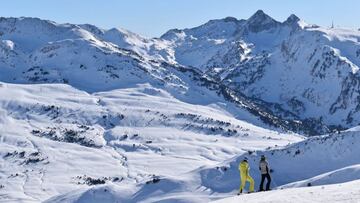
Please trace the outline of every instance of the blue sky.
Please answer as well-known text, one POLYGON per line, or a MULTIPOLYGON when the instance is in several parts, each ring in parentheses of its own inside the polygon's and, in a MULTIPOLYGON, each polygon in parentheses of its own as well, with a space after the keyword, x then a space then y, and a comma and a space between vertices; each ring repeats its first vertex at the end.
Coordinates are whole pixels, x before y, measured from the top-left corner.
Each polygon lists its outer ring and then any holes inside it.
POLYGON ((355 28, 360 28, 360 0, 2 0, 0 8, 0 16, 7 17, 17 17, 21 16, 36 17, 53 20, 62 23, 68 22, 73 23, 90 23, 105 28, 118 27, 125 28, 149 37, 157 37, 172 28, 184 28, 197 26, 211 19, 223 18, 228 16, 232 16, 241 19, 246 19, 259 9, 263 10, 268 14, 277 20, 282 21, 286 19, 292 12, 309 23, 326 26, 330 26, 333 19, 336 26, 355 28))

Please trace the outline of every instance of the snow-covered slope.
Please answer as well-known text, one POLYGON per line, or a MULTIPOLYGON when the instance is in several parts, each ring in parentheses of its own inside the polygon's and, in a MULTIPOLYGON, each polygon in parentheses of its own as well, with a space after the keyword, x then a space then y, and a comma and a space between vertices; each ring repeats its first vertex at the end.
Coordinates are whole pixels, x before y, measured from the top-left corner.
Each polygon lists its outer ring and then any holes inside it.
POLYGON ((183 82, 168 70, 161 66, 161 61, 156 61, 156 56, 149 57, 145 53, 145 49, 152 40, 146 40, 131 32, 114 29, 105 31, 89 25, 57 24, 53 22, 34 18, 1 18, 0 23, 0 36, 1 42, 0 63, 1 81, 16 83, 67 83, 73 86, 90 92, 115 89, 147 82, 152 83, 166 83, 167 85, 180 86, 183 82))
POLYGON ((209 106, 182 102, 161 89, 156 89, 147 83, 134 88, 128 88, 91 94, 77 90, 67 85, 20 85, 1 83, 0 90, 0 163, 1 167, 0 178, 0 201, 21 202, 38 202, 79 189, 87 191, 92 185, 111 183, 127 189, 131 195, 126 197, 130 200, 148 200, 158 196, 156 190, 163 190, 163 198, 171 198, 164 187, 158 187, 157 180, 161 179, 160 184, 171 185, 176 183, 176 187, 187 188, 180 182, 184 182, 185 174, 202 166, 215 164, 250 149, 263 149, 269 146, 282 145, 301 140, 300 136, 283 134, 258 127, 236 119, 222 107, 214 105, 209 106))
POLYGON ((360 167, 358 163, 357 165, 353 165, 346 167, 342 168, 329 172, 316 176, 312 178, 285 185, 280 188, 304 187, 307 186, 315 186, 331 184, 348 182, 353 180, 360 179, 360 167))
MULTIPOLYGON (((354 203, 359 202, 360 198, 358 194, 359 181, 356 181, 347 183, 332 185, 302 188, 279 190, 263 193, 259 193, 236 196, 215 201, 217 203, 235 203, 242 202, 265 203, 282 203, 305 202, 327 202, 331 203, 335 202, 354 203)), ((128 195, 128 192, 124 189, 120 187, 112 185, 105 186, 101 186, 92 188, 88 190, 79 190, 75 193, 65 195, 51 199, 47 202, 60 202, 94 203, 99 202, 110 203, 128 201, 123 197, 128 195)))
MULTIPOLYGON (((354 130, 337 134, 333 134, 309 138, 303 141, 283 147, 270 147, 265 150, 249 150, 240 156, 236 156, 220 164, 209 167, 205 166, 191 172, 192 177, 190 182, 194 185, 201 185, 200 189, 190 188, 189 190, 207 194, 211 194, 210 199, 221 199, 227 196, 234 196, 238 191, 240 181, 238 166, 240 162, 244 157, 248 157, 251 169, 250 172, 255 181, 256 187, 258 187, 260 180, 260 173, 258 170, 258 165, 261 155, 265 155, 269 161, 272 171, 272 183, 271 187, 276 190, 278 189, 304 187, 343 183, 358 179, 360 175, 359 165, 360 161, 354 154, 359 153, 358 146, 360 141, 359 134, 359 130, 354 130)), ((259 198, 258 201, 269 201, 272 199, 263 200, 260 194, 253 198, 259 198)), ((280 200, 287 202, 292 200, 282 196, 280 200)), ((297 196, 303 190, 294 190, 297 196)), ((293 202, 298 202, 298 200, 293 200, 293 202)), ((316 198, 312 200, 316 202, 316 198)))
POLYGON ((174 67, 182 67, 196 72, 200 77, 206 74, 206 78, 227 88, 246 99, 248 106, 256 106, 255 111, 262 110, 262 115, 267 114, 277 118, 268 119, 270 124, 290 130, 312 135, 330 132, 334 129, 342 129, 356 126, 360 121, 358 101, 360 83, 358 72, 360 61, 360 32, 356 30, 322 28, 314 25, 308 25, 293 14, 285 22, 278 22, 260 10, 246 20, 240 20, 230 17, 211 21, 198 27, 182 30, 172 29, 159 38, 149 39, 123 29, 115 29, 105 30, 92 25, 58 24, 54 22, 32 18, 0 18, 0 80, 13 83, 66 83, 89 92, 93 92, 133 86, 137 84, 150 83, 184 92, 193 85, 192 75, 186 82, 181 73, 174 71, 174 67), (275 124, 286 121, 291 123, 287 125, 275 124))
MULTIPOLYGON (((223 166, 229 168, 225 173, 217 168, 199 170, 204 178, 204 184, 207 185, 215 191, 228 192, 232 191, 238 184, 237 175, 238 177, 238 165, 245 155, 249 158, 249 162, 252 167, 251 172, 254 176, 255 181, 259 182, 259 177, 257 165, 261 155, 267 156, 273 170, 272 176, 274 177, 273 187, 311 178, 323 174, 330 172, 333 174, 340 174, 344 170, 351 170, 357 167, 352 165, 357 165, 360 160, 352 155, 358 154, 358 145, 360 141, 358 134, 360 132, 347 132, 339 134, 334 134, 311 138, 296 144, 284 148, 248 153, 225 162, 223 166), (349 169, 344 168, 349 166, 353 166, 349 169), (335 171, 339 169, 341 171, 335 171)), ((342 177, 345 182, 347 177, 342 177)), ((328 183, 337 183, 330 181, 328 183)))
MULTIPOLYGON (((353 155, 359 153, 359 127, 327 135, 305 138, 307 136, 356 126, 360 123, 359 108, 360 31, 329 28, 306 24, 293 14, 284 22, 276 21, 260 10, 247 20, 240 20, 230 17, 214 20, 195 28, 169 31, 159 38, 149 39, 123 29, 106 30, 90 25, 58 24, 54 22, 35 18, 0 18, 0 201, 15 202, 117 202, 204 202, 234 195, 239 186, 238 163, 245 156, 249 157, 255 181, 259 182, 257 163, 260 155, 266 154, 273 170, 273 187, 277 189, 341 183, 359 178, 360 159, 353 155), (306 135, 304 137, 288 130, 306 135)), ((296 197, 303 191, 313 191, 309 189, 287 189, 296 197)), ((358 199, 353 194, 348 201, 358 199)), ((259 198, 254 195, 243 198, 259 198)), ((283 191, 274 191, 275 196, 283 191)), ((332 191, 334 186, 326 186, 332 191)))
MULTIPOLYGON (((242 196, 239 198, 227 199, 221 200, 225 202, 232 201, 277 202, 305 202, 299 197, 303 197, 310 202, 316 202, 322 200, 330 200, 334 202, 342 200, 348 200, 348 202, 358 202, 357 190, 351 189, 347 195, 328 194, 336 188, 346 188, 358 186, 358 182, 342 184, 334 186, 328 184, 338 184, 358 179, 360 172, 358 164, 360 160, 353 155, 358 153, 358 145, 360 141, 358 131, 352 131, 339 134, 334 134, 310 138, 301 142, 295 144, 284 146, 275 146, 260 150, 253 148, 244 149, 242 156, 236 156, 220 164, 213 166, 204 166, 198 169, 185 173, 181 174, 181 177, 161 177, 156 183, 149 185, 145 185, 133 195, 129 196, 127 201, 134 202, 142 201, 147 202, 167 201, 204 202, 211 200, 234 196, 236 195, 239 185, 239 176, 238 165, 244 156, 248 156, 251 169, 250 173, 255 180, 256 186, 259 184, 260 175, 257 169, 257 165, 261 155, 266 155, 273 171, 272 176, 272 188, 276 191, 242 196), (297 187, 310 187, 312 188, 302 189, 297 187), (316 196, 310 195, 316 192, 319 192, 316 196), (143 200, 145 193, 148 198, 143 200), (284 195, 290 192, 290 196, 284 195), (290 190, 284 188, 295 188, 290 190), (276 198, 271 199, 275 194, 276 198), (265 196, 270 199, 264 199, 265 196)), ((70 194, 61 195, 52 199, 57 201, 66 199, 70 202, 77 202, 77 197, 82 196, 88 197, 86 190, 71 192, 77 194, 74 199, 70 194)), ((113 194, 101 192, 103 187, 94 189, 106 196, 113 194)), ((243 146, 252 146, 248 143, 243 146)), ((116 189, 108 189, 111 191, 116 189)), ((343 190, 341 194, 345 194, 343 190)))
MULTIPOLYGON (((252 123, 264 126, 264 121, 268 124, 287 129, 284 121, 266 112, 267 110, 254 104, 243 96, 239 97, 226 87, 200 71, 193 68, 180 65, 174 62, 168 54, 172 52, 168 41, 160 39, 147 39, 129 31, 118 29, 104 30, 91 25, 56 24, 55 22, 32 18, 1 18, 0 27, 1 50, 0 55, 0 81, 11 83, 37 84, 42 83, 64 83, 88 92, 106 91, 121 88, 128 88, 147 83, 154 87, 164 90, 180 100, 192 103, 206 104, 222 102, 226 106, 230 106, 241 109, 234 112, 245 110, 256 116, 246 116, 252 123), (256 117, 263 121, 258 122, 256 117), (207 99, 201 99, 205 95, 207 99)), ((239 118, 244 118, 242 114, 239 118)))
POLYGON ((344 203, 356 203, 360 201, 359 190, 360 181, 355 181, 347 183, 313 187, 278 190, 262 193, 257 193, 239 196, 232 197, 217 201, 214 202, 219 203, 236 203, 241 202, 264 203, 287 203, 300 202, 305 203, 322 202, 335 203, 339 202, 344 203))
POLYGON ((213 20, 196 28, 180 30, 171 30, 161 38, 171 42, 176 62, 185 65, 193 66, 216 78, 224 84, 234 90, 242 93, 251 98, 257 103, 268 107, 273 114, 286 119, 294 119, 301 120, 309 129, 306 134, 315 134, 329 132, 333 129, 347 128, 358 124, 360 120, 358 108, 359 76, 358 72, 360 61, 360 32, 356 30, 350 30, 334 28, 323 28, 313 25, 308 25, 293 14, 285 22, 278 22, 260 10, 246 20, 238 20, 234 18, 227 18, 219 20, 213 20))

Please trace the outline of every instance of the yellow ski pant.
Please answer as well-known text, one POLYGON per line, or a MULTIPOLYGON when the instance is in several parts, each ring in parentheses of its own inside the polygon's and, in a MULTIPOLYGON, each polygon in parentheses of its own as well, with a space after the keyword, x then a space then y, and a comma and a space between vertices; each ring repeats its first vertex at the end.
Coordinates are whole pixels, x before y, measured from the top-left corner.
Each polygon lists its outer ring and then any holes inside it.
POLYGON ((249 175, 245 174, 241 174, 241 180, 240 191, 242 191, 245 186, 246 182, 250 182, 249 192, 254 192, 254 183, 255 185, 253 178, 249 175))

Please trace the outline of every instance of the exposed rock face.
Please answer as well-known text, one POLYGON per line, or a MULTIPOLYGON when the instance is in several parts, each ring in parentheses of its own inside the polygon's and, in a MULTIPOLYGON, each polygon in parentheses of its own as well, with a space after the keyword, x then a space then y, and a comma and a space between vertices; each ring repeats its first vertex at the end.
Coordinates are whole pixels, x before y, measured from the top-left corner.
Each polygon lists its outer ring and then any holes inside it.
POLYGON ((217 21, 217 26, 212 25, 211 32, 205 28, 207 24, 193 29, 179 30, 182 34, 183 41, 172 39, 176 57, 178 63, 188 65, 189 58, 176 51, 184 49, 192 53, 192 57, 198 59, 196 67, 202 70, 233 90, 244 94, 258 104, 268 104, 268 108, 272 109, 272 113, 285 119, 298 119, 304 121, 315 120, 328 126, 322 129, 327 131, 336 126, 345 128, 357 125, 360 121, 360 116, 358 111, 359 95, 359 49, 360 33, 354 30, 334 29, 327 29, 314 25, 308 25, 295 15, 291 15, 285 22, 277 22, 260 10, 247 20, 239 20, 232 33, 215 37, 211 34, 204 35, 205 30, 209 33, 223 33, 222 31, 233 27, 225 24, 224 19, 217 21), (190 36, 194 36, 201 31, 202 39, 194 38, 190 40, 185 40, 190 36), (222 42, 211 46, 211 41, 222 42), (197 46, 188 47, 190 43, 197 46))
MULTIPOLYGON (((231 17, 210 21, 198 27, 183 30, 175 29, 169 31, 159 38, 148 39, 126 30, 120 29, 104 30, 88 24, 81 25, 61 24, 35 18, 0 18, 0 81, 17 83, 67 83, 75 87, 91 92, 133 86, 142 83, 149 83, 163 86, 178 94, 192 94, 197 91, 189 91, 193 85, 205 86, 213 91, 226 93, 224 97, 236 95, 246 100, 249 106, 253 106, 283 121, 296 121, 304 124, 316 120, 319 128, 324 129, 313 133, 323 133, 332 128, 347 128, 360 123, 359 107, 359 82, 360 48, 358 42, 360 38, 360 33, 354 30, 328 29, 306 24, 294 14, 283 22, 278 22, 260 10, 246 20, 241 20, 231 17), (186 76, 196 80, 185 80, 186 76)), ((293 126, 289 129, 299 129, 293 126)))
POLYGON ((246 24, 250 32, 254 32, 255 33, 267 30, 272 29, 280 25, 280 23, 276 21, 272 18, 266 14, 261 10, 258 10, 255 14, 248 19, 246 24))

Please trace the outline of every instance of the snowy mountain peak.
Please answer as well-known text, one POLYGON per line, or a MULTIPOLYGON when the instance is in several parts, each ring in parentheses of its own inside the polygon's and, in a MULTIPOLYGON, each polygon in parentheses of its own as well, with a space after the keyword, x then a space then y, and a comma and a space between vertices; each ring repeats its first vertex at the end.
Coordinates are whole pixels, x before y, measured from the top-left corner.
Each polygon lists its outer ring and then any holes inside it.
POLYGON ((108 33, 113 33, 122 35, 127 36, 137 36, 141 37, 139 35, 128 30, 121 28, 112 28, 106 31, 108 33))
POLYGON ((77 26, 79 26, 79 27, 97 35, 101 35, 104 34, 105 30, 97 27, 97 26, 90 24, 82 24, 77 26))
POLYGON ((291 24, 298 23, 301 19, 297 16, 295 14, 291 14, 287 19, 288 20, 284 21, 284 24, 291 24))
POLYGON ((323 28, 306 24, 293 14, 285 22, 278 22, 260 10, 247 20, 240 20, 230 17, 210 21, 194 28, 170 30, 160 38, 150 39, 123 29, 102 29, 90 24, 61 24, 36 18, 0 18, 0 202, 66 202, 71 203, 90 202, 206 202, 229 195, 233 196, 239 187, 239 162, 247 155, 255 182, 259 182, 260 176, 256 166, 261 155, 266 155, 273 170, 272 176, 280 188, 338 183, 360 178, 360 159, 352 155, 360 153, 360 127, 351 128, 360 124, 360 32, 353 30, 323 28), (307 138, 295 134, 313 135, 329 133, 336 132, 325 136, 307 138), (303 167, 319 163, 317 167, 303 167))
POLYGON ((236 22, 240 21, 238 20, 234 17, 229 16, 229 17, 224 18, 223 20, 226 22, 236 22))
POLYGON ((289 16, 286 21, 283 22, 284 25, 289 26, 293 28, 304 28, 309 25, 306 23, 297 16, 293 14, 289 16))
POLYGON ((161 36, 160 38, 163 39, 170 41, 174 41, 180 38, 183 38, 184 36, 185 35, 183 30, 177 29, 172 29, 168 31, 162 35, 161 36))
POLYGON ((248 22, 253 23, 259 23, 263 21, 272 20, 273 20, 270 16, 265 13, 264 12, 263 10, 260 10, 256 11, 249 19, 248 17, 248 22))
POLYGON ((25 22, 29 24, 33 24, 38 23, 48 24, 57 25, 54 21, 46 20, 34 17, 21 17, 17 18, 11 17, 0 17, 0 23, 2 24, 6 23, 8 24, 21 22, 25 22))
POLYGON ((263 17, 267 17, 272 18, 266 14, 263 10, 260 9, 256 11, 249 19, 261 17, 262 18, 263 17))
POLYGON ((247 20, 247 24, 250 31, 255 32, 259 32, 261 31, 270 29, 277 26, 280 23, 265 13, 261 10, 259 10, 254 14, 247 20))

